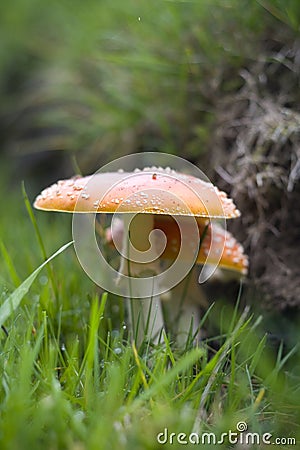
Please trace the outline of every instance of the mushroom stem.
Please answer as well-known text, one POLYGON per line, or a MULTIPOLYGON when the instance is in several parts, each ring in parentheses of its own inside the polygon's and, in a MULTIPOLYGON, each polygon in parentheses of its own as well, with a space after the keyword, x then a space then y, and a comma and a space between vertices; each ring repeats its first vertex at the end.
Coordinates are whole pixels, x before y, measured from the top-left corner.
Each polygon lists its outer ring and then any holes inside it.
POLYGON ((172 291, 164 295, 165 303, 164 308, 167 313, 167 324, 173 334, 176 338, 176 342, 179 348, 183 348, 187 346, 187 341, 192 339, 196 345, 201 339, 201 331, 199 328, 201 316, 200 313, 201 309, 208 308, 208 301, 204 293, 199 287, 197 282, 198 274, 194 267, 184 280, 181 281, 172 291))
POLYGON ((134 216, 126 214, 124 218, 124 227, 128 232, 123 233, 122 254, 127 256, 127 260, 122 256, 120 267, 120 273, 126 273, 131 277, 145 277, 145 282, 139 293, 135 292, 135 296, 140 298, 133 298, 130 294, 130 285, 129 288, 129 296, 127 303, 129 318, 132 334, 138 345, 142 343, 144 339, 151 340, 156 344, 162 342, 162 330, 164 327, 164 321, 162 308, 160 300, 160 296, 155 294, 158 290, 156 275, 159 269, 159 262, 155 255, 155 246, 153 242, 150 243, 149 238, 154 226, 154 219, 152 214, 138 214, 134 216), (141 262, 140 257, 142 252, 148 255, 141 259, 149 262, 141 262), (144 298, 145 292, 153 292, 153 295, 144 298))
POLYGON ((179 317, 177 329, 177 334, 176 339, 177 345, 181 348, 185 346, 190 336, 194 337, 195 341, 200 340, 199 328, 200 320, 200 316, 199 305, 194 303, 195 304, 190 304, 186 303, 183 307, 179 317))
POLYGON ((155 296, 151 298, 137 299, 127 299, 128 305, 130 327, 131 327, 134 340, 135 340, 139 346, 145 339, 157 344, 163 341, 162 331, 164 326, 161 304, 159 296, 155 296))

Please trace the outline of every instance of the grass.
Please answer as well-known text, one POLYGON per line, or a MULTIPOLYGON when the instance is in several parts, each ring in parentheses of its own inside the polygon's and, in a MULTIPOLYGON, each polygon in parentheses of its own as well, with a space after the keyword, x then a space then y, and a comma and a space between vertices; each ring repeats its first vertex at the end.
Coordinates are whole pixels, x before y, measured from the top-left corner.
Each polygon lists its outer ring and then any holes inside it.
MULTIPOLYGON (((20 192, 16 194, 14 208, 9 208, 1 223, 2 246, 0 323, 5 326, 0 335, 1 346, 0 361, 1 380, 0 389, 0 449, 131 449, 180 448, 184 445, 177 442, 179 433, 201 437, 204 432, 213 433, 218 437, 230 430, 235 433, 237 422, 245 421, 250 432, 272 433, 273 437, 299 438, 299 393, 297 368, 293 366, 298 360, 296 348, 289 353, 281 347, 275 352, 269 349, 267 337, 263 332, 263 318, 253 316, 247 307, 243 311, 237 304, 235 308, 214 305, 207 316, 221 333, 217 336, 211 336, 194 349, 190 335, 185 350, 177 348, 170 335, 164 335, 164 344, 156 346, 145 342, 138 349, 131 340, 124 322, 124 311, 122 300, 98 291, 81 270, 70 248, 65 247, 44 267, 42 251, 20 192), (8 222, 14 215, 16 203, 21 211, 22 231, 14 232, 8 222), (161 441, 168 440, 164 445, 156 441, 159 434, 161 441)), ((37 224, 47 256, 70 240, 70 225, 68 217, 38 213, 37 224)), ((222 448, 232 448, 227 438, 222 448)), ((207 442, 201 448, 212 448, 207 442)))

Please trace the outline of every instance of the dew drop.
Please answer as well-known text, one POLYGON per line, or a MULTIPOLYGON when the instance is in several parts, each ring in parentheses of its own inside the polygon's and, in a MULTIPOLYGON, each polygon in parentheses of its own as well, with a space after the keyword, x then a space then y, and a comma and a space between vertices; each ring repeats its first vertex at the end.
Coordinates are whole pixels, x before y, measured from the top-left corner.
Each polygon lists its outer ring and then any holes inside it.
POLYGON ((82 193, 81 197, 84 199, 89 199, 90 195, 88 194, 82 193))
POLYGON ((39 279, 39 283, 43 286, 45 286, 48 282, 48 277, 46 275, 42 275, 39 279))
POLYGON ((113 350, 116 355, 118 355, 122 353, 122 349, 118 347, 113 350))

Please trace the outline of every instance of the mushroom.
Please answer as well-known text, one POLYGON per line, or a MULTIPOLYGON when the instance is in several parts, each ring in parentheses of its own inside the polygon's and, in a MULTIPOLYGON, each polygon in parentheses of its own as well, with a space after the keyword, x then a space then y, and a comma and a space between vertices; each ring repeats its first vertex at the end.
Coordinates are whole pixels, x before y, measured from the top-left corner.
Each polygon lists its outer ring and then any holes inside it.
MULTIPOLYGON (((130 316, 134 329, 138 328, 137 338, 140 343, 146 331, 155 342, 161 342, 164 323, 160 299, 160 294, 168 289, 168 283, 173 287, 185 277, 196 261, 203 263, 215 254, 215 265, 221 260, 244 271, 246 270, 246 257, 242 256, 241 246, 237 251, 238 262, 234 262, 230 254, 231 248, 227 248, 227 253, 213 249, 214 245, 200 248, 201 236, 210 218, 223 219, 235 218, 240 215, 233 202, 224 192, 220 191, 212 184, 190 175, 185 175, 168 168, 147 167, 130 173, 121 170, 117 172, 97 173, 93 176, 79 177, 60 181, 46 189, 36 198, 34 205, 37 209, 78 213, 119 213, 123 221, 125 231, 122 241, 121 252, 123 256, 120 270, 114 279, 104 270, 100 284, 113 283, 122 287, 126 297, 140 298, 130 302, 130 316), (180 273, 169 271, 167 275, 159 273, 159 256, 175 260, 180 273), (172 237, 169 244, 167 239, 169 231, 172 237), (167 283, 166 287, 161 287, 161 280, 167 283), (173 221, 165 217, 172 216, 173 221), (175 255, 179 248, 179 256, 175 255)), ((225 238, 221 231, 210 226, 211 244, 224 244, 225 238)), ((236 243, 229 235, 228 243, 235 247, 236 243)), ((82 243, 81 249, 87 247, 82 243)), ((74 214, 73 221, 73 233, 74 229, 74 214)))
MULTIPOLYGON (((205 220, 198 219, 197 224, 199 231, 199 235, 203 237, 196 260, 196 264, 218 264, 218 268, 234 271, 241 275, 246 275, 248 271, 248 257, 244 254, 244 250, 242 246, 233 236, 229 231, 225 230, 217 223, 212 224, 205 220), (214 233, 212 237, 212 226, 214 229, 214 233), (210 248, 213 250, 209 253, 210 248)), ((171 217, 162 215, 154 217, 154 228, 162 231, 166 237, 166 246, 163 252, 160 256, 162 260, 175 260, 180 249, 180 230, 176 222, 171 217)), ((110 246, 114 247, 116 242, 118 247, 123 239, 123 234, 124 228, 123 223, 120 219, 116 219, 114 223, 105 230, 105 239, 110 246)), ((183 232, 189 235, 190 227, 189 220, 183 226, 183 232)), ((181 258, 189 258, 189 252, 183 252, 181 258)))
MULTIPOLYGON (((197 218, 197 224, 202 240, 196 260, 195 264, 207 264, 218 265, 218 269, 233 272, 239 277, 246 275, 248 271, 248 257, 244 254, 244 250, 241 244, 235 239, 231 233, 223 228, 217 223, 212 223, 205 219, 197 218), (214 230, 212 234, 212 226, 214 230)), ((185 344, 187 334, 189 333, 192 319, 192 335, 197 336, 200 319, 199 314, 199 303, 205 299, 198 290, 197 298, 187 301, 181 293, 176 292, 177 296, 177 309, 173 298, 171 308, 167 308, 169 319, 172 318, 177 323, 177 343, 181 344, 185 344)), ((168 260, 175 261, 180 249, 180 231, 178 225, 170 216, 156 215, 154 218, 154 228, 162 231, 165 235, 167 239, 164 251, 160 257, 162 261, 168 260)), ((110 247, 119 246, 123 238, 123 221, 117 218, 105 231, 105 238, 110 247)), ((190 228, 189 219, 188 217, 181 230, 185 235, 190 235, 190 228)), ((183 252, 181 258, 189 258, 189 252, 183 252)))

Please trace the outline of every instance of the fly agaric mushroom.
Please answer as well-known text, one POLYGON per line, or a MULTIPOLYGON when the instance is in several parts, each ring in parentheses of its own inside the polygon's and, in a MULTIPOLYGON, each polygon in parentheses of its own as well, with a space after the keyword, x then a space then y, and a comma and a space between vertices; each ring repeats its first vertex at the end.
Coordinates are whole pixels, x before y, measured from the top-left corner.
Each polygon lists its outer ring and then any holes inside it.
MULTIPOLYGON (((38 209, 79 213, 120 213, 125 220, 131 219, 128 228, 130 239, 124 234, 122 254, 126 256, 129 262, 130 273, 139 276, 149 268, 153 276, 159 271, 159 260, 152 257, 157 255, 153 249, 153 244, 150 249, 151 261, 147 259, 139 259, 140 254, 149 253, 149 236, 154 229, 157 216, 172 216, 178 223, 180 228, 184 230, 183 221, 188 218, 194 218, 194 222, 189 222, 189 230, 197 231, 198 242, 191 242, 188 236, 181 232, 181 248, 184 253, 189 252, 193 264, 200 254, 198 250, 204 219, 213 218, 219 219, 234 218, 240 215, 233 202, 224 192, 220 191, 210 183, 189 175, 185 175, 172 170, 152 167, 130 173, 121 171, 117 172, 97 173, 92 176, 74 178, 67 180, 62 180, 46 189, 35 199, 34 206, 38 209)), ((150 331, 150 337, 159 341, 164 322, 159 296, 159 289, 156 285, 156 276, 141 279, 142 283, 135 279, 136 288, 132 296, 141 299, 131 303, 131 316, 134 323, 139 322, 139 337, 143 336, 146 329, 150 331), (146 296, 142 293, 145 279, 149 279, 153 294, 149 290, 149 282, 146 296), (149 298, 153 303, 149 309, 149 298)), ((178 237, 178 228, 167 221, 160 225, 164 232, 170 227, 172 233, 178 237)), ((164 250, 168 255, 173 253, 172 247, 167 245, 164 250)), ((120 277, 125 279, 124 263, 120 277)), ((219 233, 217 239, 225 240, 219 233)), ((203 248, 204 256, 207 249, 203 248)), ((223 258, 225 262, 225 253, 223 258)))
MULTIPOLYGON (((212 237, 212 225, 206 220, 201 220, 197 219, 197 224, 199 231, 199 235, 203 237, 196 260, 196 264, 213 264, 217 263, 219 268, 234 271, 241 275, 246 275, 248 270, 248 258, 244 253, 242 245, 238 243, 229 231, 225 230, 217 223, 213 224, 214 232, 212 237), (213 252, 208 252, 211 247, 213 252)), ((166 237, 166 246, 163 252, 160 256, 162 260, 174 260, 177 256, 180 249, 180 230, 176 222, 168 216, 154 216, 154 228, 163 231, 166 237)), ((116 242, 119 246, 123 239, 123 222, 118 218, 113 225, 105 230, 105 238, 108 244, 113 247, 116 242)), ((190 225, 188 221, 183 226, 183 232, 190 235, 190 225)), ((184 258, 189 258, 188 252, 184 252, 181 257, 184 258)))
MULTIPOLYGON (((205 219, 197 219, 197 224, 202 241, 196 260, 196 264, 218 264, 218 268, 235 272, 237 276, 243 276, 247 274, 248 268, 248 258, 244 253, 242 245, 238 243, 231 233, 224 229, 217 223, 212 224, 205 219), (214 228, 214 233, 212 233, 212 225, 214 228), (211 252, 208 251, 212 248, 211 252)), ((198 333, 199 319, 199 299, 194 299, 188 302, 183 297, 184 305, 181 300, 177 310, 172 300, 172 307, 168 309, 168 314, 177 322, 177 343, 184 345, 186 337, 190 330, 191 322, 192 317, 192 335, 194 336, 198 333)), ((165 235, 167 239, 164 251, 160 257, 163 260, 173 260, 177 257, 180 247, 180 231, 178 225, 170 216, 156 215, 154 218, 154 228, 162 231, 165 235)), ((105 238, 108 244, 113 248, 116 244, 119 246, 123 239, 123 221, 117 218, 105 231, 105 238)), ((181 231, 187 235, 191 235, 189 219, 184 223, 181 231)), ((184 252, 180 258, 189 258, 189 252, 184 252)), ((202 300, 201 292, 198 292, 198 296, 202 300)), ((182 300, 182 295, 177 294, 179 299, 182 300)))

